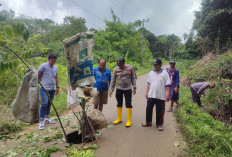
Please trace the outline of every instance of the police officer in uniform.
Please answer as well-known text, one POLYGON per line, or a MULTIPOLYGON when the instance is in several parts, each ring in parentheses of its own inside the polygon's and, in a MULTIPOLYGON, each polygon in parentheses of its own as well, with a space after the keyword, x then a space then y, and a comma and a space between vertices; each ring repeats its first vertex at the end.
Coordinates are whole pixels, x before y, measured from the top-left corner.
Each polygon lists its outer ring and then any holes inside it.
POLYGON ((125 59, 122 57, 121 57, 117 59, 117 65, 114 70, 112 75, 111 84, 110 82, 109 96, 111 97, 116 85, 116 90, 117 110, 117 120, 114 121, 113 124, 118 125, 116 124, 122 123, 122 114, 123 98, 123 94, 125 98, 125 104, 126 104, 128 120, 126 124, 126 127, 130 127, 131 126, 132 106, 132 94, 135 95, 136 93, 136 75, 133 66, 129 65, 130 64, 125 64, 125 59), (116 83, 117 80, 117 85, 116 83))

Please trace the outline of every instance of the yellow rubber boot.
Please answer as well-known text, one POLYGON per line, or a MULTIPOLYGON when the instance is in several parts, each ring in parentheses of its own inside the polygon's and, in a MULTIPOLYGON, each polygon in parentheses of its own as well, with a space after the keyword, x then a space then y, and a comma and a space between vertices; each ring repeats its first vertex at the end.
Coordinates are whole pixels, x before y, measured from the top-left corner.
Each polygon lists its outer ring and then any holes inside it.
POLYGON ((130 127, 131 125, 131 120, 132 112, 132 108, 127 108, 127 112, 128 120, 126 124, 126 127, 130 127))
POLYGON ((117 120, 114 121, 113 124, 118 125, 116 124, 122 123, 122 107, 117 107, 117 120))

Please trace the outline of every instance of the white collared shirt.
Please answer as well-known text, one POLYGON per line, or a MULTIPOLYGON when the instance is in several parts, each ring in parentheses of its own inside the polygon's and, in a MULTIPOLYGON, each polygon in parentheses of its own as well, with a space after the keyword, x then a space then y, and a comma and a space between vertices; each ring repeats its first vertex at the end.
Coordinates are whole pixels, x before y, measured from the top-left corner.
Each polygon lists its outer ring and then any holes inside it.
POLYGON ((166 86, 170 86, 171 81, 170 80, 168 73, 162 69, 161 70, 158 74, 155 70, 150 71, 148 76, 147 83, 150 84, 150 90, 149 88, 148 98, 156 98, 161 100, 165 100, 166 96, 166 86))

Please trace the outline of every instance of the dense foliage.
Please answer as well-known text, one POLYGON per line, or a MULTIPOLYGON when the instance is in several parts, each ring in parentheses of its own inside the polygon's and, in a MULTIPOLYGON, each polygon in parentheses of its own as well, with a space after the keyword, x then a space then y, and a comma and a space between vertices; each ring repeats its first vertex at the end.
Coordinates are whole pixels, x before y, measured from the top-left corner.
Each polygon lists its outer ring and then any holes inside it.
MULTIPOLYGON (((65 17, 63 24, 56 24, 52 21, 47 19, 44 20, 27 17, 23 15, 19 17, 15 17, 13 11, 1 11, 0 14, 0 88, 0 95, 1 93, 0 102, 0 108, 1 112, 0 117, 0 127, 5 130, 0 130, 0 136, 4 137, 13 130, 17 130, 23 126, 22 123, 16 120, 12 116, 12 112, 10 108, 9 108, 15 97, 25 74, 25 70, 26 68, 12 52, 13 51, 17 53, 29 66, 33 66, 37 68, 41 64, 47 62, 47 54, 52 53, 57 54, 59 57, 57 61, 57 65, 59 70, 59 79, 60 91, 59 96, 54 98, 54 103, 57 109, 60 114, 66 110, 67 95, 67 83, 65 62, 63 50, 63 45, 62 41, 67 37, 69 37, 83 31, 86 31, 85 20, 81 18, 71 17, 65 17)), ((54 116, 54 111, 51 109, 51 116, 54 116)))
POLYGON ((196 19, 194 20, 193 27, 194 30, 197 30, 198 34, 202 39, 207 38, 208 38, 209 45, 211 46, 211 51, 214 51, 214 48, 221 48, 219 49, 226 48, 230 48, 231 46, 232 38, 231 40, 232 32, 232 27, 231 23, 232 17, 232 1, 230 0, 202 0, 201 6, 201 10, 196 12, 195 11, 195 15, 196 19))
POLYGON ((148 30, 144 28, 140 28, 139 30, 141 33, 143 29, 144 33, 144 37, 149 41, 148 46, 154 58, 158 58, 160 57, 168 59, 179 58, 183 58, 182 53, 184 53, 184 45, 181 41, 180 37, 174 34, 164 35, 155 36, 153 33, 148 30))
MULTIPOLYGON (((121 56, 125 57, 126 61, 126 63, 130 64, 134 66, 136 70, 139 70, 141 66, 142 59, 141 48, 141 35, 137 29, 139 27, 139 23, 136 21, 132 23, 125 24, 121 22, 119 18, 115 15, 113 11, 112 10, 113 21, 109 21, 107 20, 105 21, 106 25, 106 29, 97 31, 95 36, 94 51, 94 57, 96 60, 101 58, 105 58, 109 63, 108 65, 111 70, 116 66, 116 58, 120 57, 121 56)), ((149 41, 145 40, 144 45, 144 66, 150 68, 153 58, 148 46, 148 42, 149 41)))
POLYGON ((231 23, 232 17, 232 0, 202 0, 200 11, 195 11, 195 19, 193 23, 192 29, 189 34, 184 33, 185 45, 185 51, 180 55, 186 59, 197 58, 202 57, 208 53, 214 53, 218 54, 223 53, 232 48, 232 38, 231 40, 232 32, 232 27, 231 23))

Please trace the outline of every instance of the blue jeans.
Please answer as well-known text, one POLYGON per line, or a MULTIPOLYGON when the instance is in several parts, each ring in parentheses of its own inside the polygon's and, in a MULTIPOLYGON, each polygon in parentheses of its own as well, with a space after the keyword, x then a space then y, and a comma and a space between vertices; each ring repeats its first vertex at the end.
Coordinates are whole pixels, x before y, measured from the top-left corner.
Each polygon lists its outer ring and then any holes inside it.
MULTIPOLYGON (((40 89, 41 100, 40 115, 40 120, 44 120, 44 118, 48 118, 49 112, 50 114, 51 103, 50 103, 47 95, 45 91, 41 88, 40 89)), ((55 92, 57 91, 53 90, 51 91, 47 91, 49 95, 51 100, 53 100, 54 96, 55 96, 55 92)))

